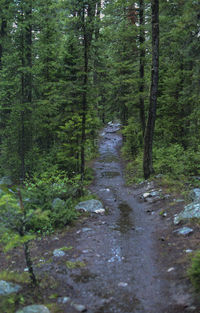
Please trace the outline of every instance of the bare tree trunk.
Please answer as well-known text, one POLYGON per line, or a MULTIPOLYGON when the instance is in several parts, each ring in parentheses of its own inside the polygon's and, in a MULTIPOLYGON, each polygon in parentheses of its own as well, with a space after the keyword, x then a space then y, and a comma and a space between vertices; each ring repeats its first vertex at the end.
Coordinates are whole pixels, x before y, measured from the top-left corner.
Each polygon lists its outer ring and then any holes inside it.
POLYGON ((89 70, 88 66, 89 60, 89 51, 92 40, 92 36, 94 29, 93 21, 95 16, 95 12, 96 4, 94 0, 89 4, 88 3, 87 13, 86 15, 85 9, 86 11, 85 5, 83 2, 82 15, 83 39, 84 57, 84 66, 83 83, 82 104, 82 121, 81 142, 81 181, 83 182, 85 174, 85 153, 86 131, 86 127, 87 103, 88 79, 89 70))
POLYGON ((145 117, 144 98, 144 94, 143 96, 144 88, 144 69, 145 55, 145 51, 144 44, 145 40, 144 23, 144 0, 140 0, 139 6, 139 10, 140 28, 140 34, 139 38, 140 46, 140 83, 139 87, 140 97, 140 119, 143 135, 144 138, 145 130, 145 117))
POLYGON ((21 73, 21 99, 22 103, 21 118, 21 138, 20 147, 21 169, 21 179, 24 180, 26 173, 25 159, 25 155, 27 148, 27 143, 30 147, 30 136, 31 132, 29 127, 29 137, 27 140, 26 136, 27 136, 25 128, 25 121, 28 116, 29 107, 32 101, 32 75, 31 71, 32 65, 32 27, 30 22, 32 13, 32 8, 31 4, 26 8, 25 12, 22 11, 22 17, 23 21, 28 24, 20 31, 22 32, 21 37, 21 59, 22 67, 26 69, 21 73))
POLYGON ((5 17, 2 17, 2 21, 0 27, 0 69, 2 68, 2 64, 3 48, 3 40, 6 34, 7 21, 3 18, 5 17))
POLYGON ((148 118, 147 125, 145 133, 144 142, 144 152, 143 165, 144 175, 145 179, 148 179, 150 175, 154 172, 153 169, 152 155, 153 139, 155 124, 156 117, 157 97, 158 90, 159 70, 159 0, 152 0, 152 65, 151 80, 150 101, 148 118))

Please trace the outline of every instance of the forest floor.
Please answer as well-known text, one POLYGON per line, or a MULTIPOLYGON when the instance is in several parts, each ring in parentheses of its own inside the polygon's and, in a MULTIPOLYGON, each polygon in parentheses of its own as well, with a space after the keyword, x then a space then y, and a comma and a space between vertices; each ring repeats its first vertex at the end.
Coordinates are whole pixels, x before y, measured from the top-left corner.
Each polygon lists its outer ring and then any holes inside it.
MULTIPOLYGON (((90 313, 167 313, 200 312, 200 301, 198 295, 194 294, 189 280, 187 276, 187 270, 192 253, 185 253, 189 249, 193 250, 199 249, 200 227, 192 223, 193 233, 188 236, 179 235, 174 231, 181 227, 173 224, 173 215, 183 209, 184 202, 176 202, 173 197, 161 198, 154 203, 148 203, 141 199, 141 195, 148 190, 147 181, 135 187, 127 187, 125 183, 123 164, 119 153, 122 142, 122 138, 115 127, 107 126, 101 133, 98 159, 93 162, 95 177, 90 189, 104 205, 107 214, 95 214, 91 215, 83 214, 79 221, 65 231, 36 241, 32 245, 32 254, 38 276, 44 276, 39 291, 34 291, 25 284, 22 293, 25 299, 24 304, 38 303, 47 305, 51 312, 73 313, 86 310, 90 313), (59 257, 53 256, 53 251, 65 247, 65 256, 59 257), (74 304, 84 305, 79 308, 74 304), (163 211, 168 212, 164 218, 163 211)), ((24 258, 20 249, 15 249, 9 256, 0 251, 1 272, 4 269, 23 272, 25 267, 24 258)), ((158 179, 157 182, 152 183, 155 190, 160 188, 158 179)), ((11 313, 4 308, 0 305, 0 313, 11 313)), ((23 306, 20 302, 15 304, 15 309, 23 306)), ((192 226, 188 222, 186 226, 192 226)))

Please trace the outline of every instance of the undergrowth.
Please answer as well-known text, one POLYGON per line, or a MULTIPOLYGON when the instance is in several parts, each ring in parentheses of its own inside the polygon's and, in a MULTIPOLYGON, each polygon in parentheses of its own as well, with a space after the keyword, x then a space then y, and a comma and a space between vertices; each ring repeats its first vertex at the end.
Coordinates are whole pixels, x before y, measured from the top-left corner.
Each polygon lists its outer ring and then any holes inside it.
POLYGON ((199 250, 192 259, 192 261, 189 269, 188 270, 188 274, 192 283, 194 287, 197 292, 200 292, 200 250, 199 250))

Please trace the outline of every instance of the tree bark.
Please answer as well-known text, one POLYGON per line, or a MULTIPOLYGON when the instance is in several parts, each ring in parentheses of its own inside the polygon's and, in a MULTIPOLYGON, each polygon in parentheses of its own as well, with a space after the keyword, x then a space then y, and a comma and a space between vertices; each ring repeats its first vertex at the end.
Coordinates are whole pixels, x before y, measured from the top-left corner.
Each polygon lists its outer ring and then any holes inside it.
POLYGON ((30 145, 30 136, 31 132, 29 128, 29 137, 27 140, 26 135, 27 137, 25 126, 25 121, 27 120, 30 103, 32 102, 32 75, 31 71, 32 65, 32 29, 31 22, 32 8, 31 4, 26 7, 24 14, 22 9, 22 16, 23 22, 27 24, 21 31, 21 62, 23 70, 21 76, 21 99, 22 103, 21 116, 21 134, 20 147, 21 169, 21 179, 24 180, 26 175, 25 156, 26 150, 28 149, 27 145, 31 146, 30 145))
POLYGON ((3 40, 6 34, 7 21, 2 17, 2 20, 0 28, 0 69, 2 68, 2 64, 3 48, 3 40))
POLYGON ((144 0, 140 0, 139 6, 139 10, 140 30, 140 34, 139 38, 140 48, 140 71, 139 69, 140 75, 140 83, 139 87, 140 97, 140 119, 143 135, 144 138, 145 130, 145 117, 144 98, 144 94, 143 96, 144 88, 144 72, 145 52, 144 44, 145 40, 144 23, 144 0))
POLYGON ((83 83, 82 104, 82 120, 81 141, 81 181, 83 182, 85 174, 85 153, 86 131, 86 127, 87 103, 87 97, 88 81, 89 67, 88 69, 89 57, 89 51, 92 40, 92 36, 94 29, 93 21, 95 16, 95 12, 96 4, 94 0, 91 0, 91 1, 90 5, 89 3, 87 9, 87 14, 86 16, 86 11, 85 4, 83 4, 82 13, 82 17, 83 37, 84 59, 84 66, 83 83))
POLYGON ((147 180, 154 171, 153 168, 152 154, 153 140, 156 116, 157 98, 158 89, 159 71, 159 0, 152 0, 152 63, 151 80, 150 101, 148 117, 144 140, 144 155, 143 162, 144 178, 147 180))

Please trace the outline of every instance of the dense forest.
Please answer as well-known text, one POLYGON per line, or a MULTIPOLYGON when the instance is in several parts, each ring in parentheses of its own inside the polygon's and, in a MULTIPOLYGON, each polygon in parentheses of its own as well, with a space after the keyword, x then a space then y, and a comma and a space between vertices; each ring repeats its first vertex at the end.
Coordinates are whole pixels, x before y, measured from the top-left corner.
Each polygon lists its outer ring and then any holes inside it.
MULTIPOLYGON (((118 121, 122 124, 123 144, 121 153, 127 161, 127 182, 132 183, 143 181, 153 175, 161 174, 166 181, 185 182, 200 174, 200 30, 200 0, 112 0, 53 0, 0 0, 0 170, 2 190, 6 193, 1 198, 0 203, 4 210, 0 219, 3 223, 3 228, 14 230, 24 242, 29 242, 35 232, 49 232, 70 222, 76 215, 75 211, 62 209, 62 201, 66 201, 68 208, 85 194, 86 187, 92 179, 92 172, 89 166, 90 162, 97 154, 98 134, 103 125, 111 121, 118 121), (61 198, 61 202, 56 204, 54 212, 50 210, 51 204, 56 197, 61 198), (20 206, 16 204, 16 198, 20 200, 20 206), (5 203, 9 204, 9 214, 5 203), (10 186, 7 190, 4 185, 10 186)), ((4 242, 9 242, 11 234, 6 232, 4 242)), ((29 260, 29 251, 26 245, 27 256, 29 260)))
MULTIPOLYGON (((22 182, 35 176, 41 177, 44 172, 48 175, 63 172, 67 178, 84 181, 86 173, 87 161, 94 156, 98 129, 109 120, 118 119, 122 121, 125 143, 123 149, 128 158, 137 160, 141 170, 146 123, 149 116, 149 111, 152 59, 151 1, 81 1, 70 0, 56 1, 16 1, 2 0, 0 12, 1 33, 0 42, 0 107, 1 111, 0 132, 1 156, 0 154, 1 175, 11 176, 15 182, 22 182)), ((199 175, 199 114, 199 44, 199 1, 170 0, 166 1, 160 1, 159 32, 160 49, 159 58, 159 83, 156 95, 157 108, 155 128, 153 138, 153 154, 154 168, 151 172, 178 175, 199 175)))

